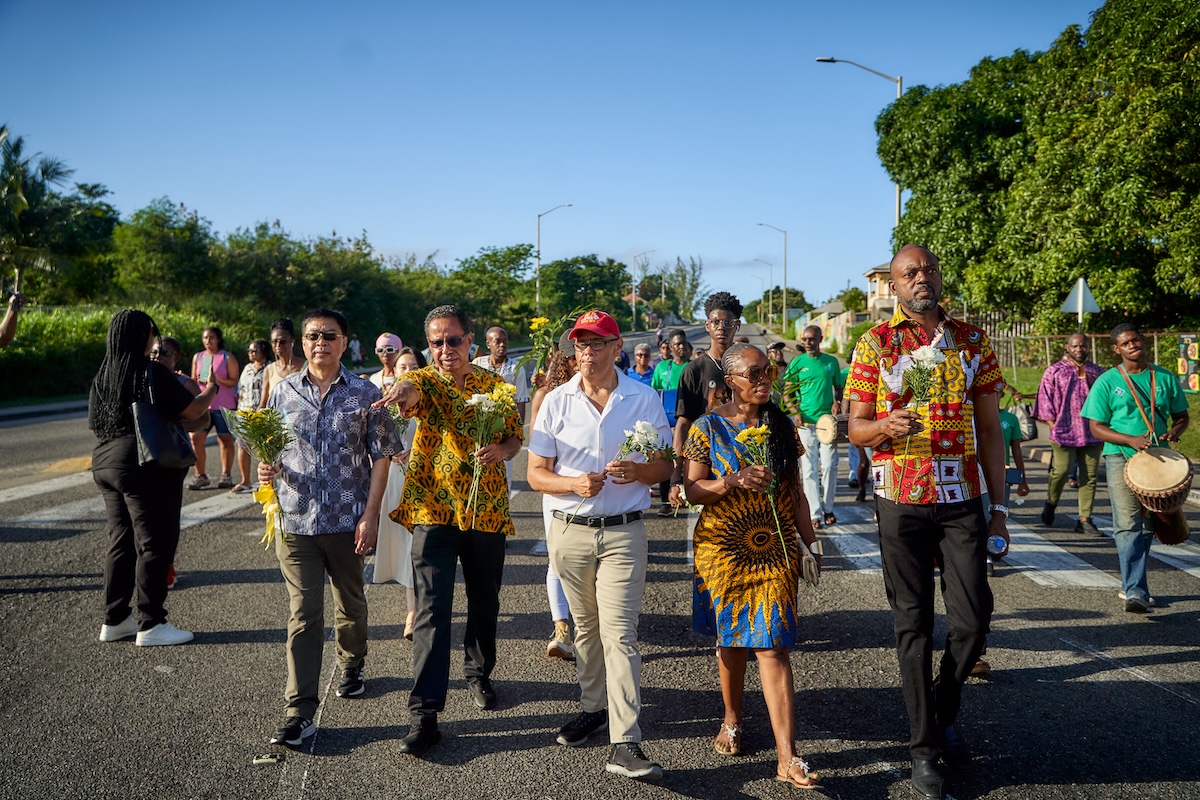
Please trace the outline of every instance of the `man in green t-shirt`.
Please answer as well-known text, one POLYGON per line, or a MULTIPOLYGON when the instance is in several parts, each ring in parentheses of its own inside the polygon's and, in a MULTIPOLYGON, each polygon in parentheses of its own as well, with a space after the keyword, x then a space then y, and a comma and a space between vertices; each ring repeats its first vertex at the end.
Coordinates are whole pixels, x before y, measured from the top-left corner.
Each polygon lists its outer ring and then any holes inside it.
MULTIPOLYGON (((684 369, 688 365, 690 345, 685 332, 680 329, 671 330, 663 343, 669 346, 670 357, 661 361, 656 365, 651 380, 651 388, 660 394, 666 413, 668 425, 673 431, 676 423, 675 414, 679 382, 684 369)), ((676 513, 669 500, 670 480, 659 484, 661 503, 658 516, 667 516, 676 513)))
POLYGON ((1104 442, 1102 453, 1113 516, 1113 533, 1121 568, 1125 611, 1135 613, 1148 613, 1154 604, 1148 588, 1146 564, 1153 536, 1153 522, 1124 479, 1125 464, 1137 451, 1178 441, 1189 422, 1187 400, 1176 377, 1168 371, 1150 363, 1142 335, 1135 326, 1123 322, 1111 331, 1113 350, 1121 359, 1122 364, 1105 372, 1095 381, 1081 409, 1080 415, 1089 420, 1092 435, 1104 442))
POLYGON ((817 438, 815 424, 822 415, 838 413, 844 383, 839 362, 835 357, 821 352, 822 332, 817 326, 810 326, 801 333, 801 345, 804 352, 791 360, 783 379, 783 409, 792 416, 805 450, 801 463, 804 490, 813 518, 814 529, 837 523, 833 508, 835 495, 838 457, 836 444, 820 444, 817 438))

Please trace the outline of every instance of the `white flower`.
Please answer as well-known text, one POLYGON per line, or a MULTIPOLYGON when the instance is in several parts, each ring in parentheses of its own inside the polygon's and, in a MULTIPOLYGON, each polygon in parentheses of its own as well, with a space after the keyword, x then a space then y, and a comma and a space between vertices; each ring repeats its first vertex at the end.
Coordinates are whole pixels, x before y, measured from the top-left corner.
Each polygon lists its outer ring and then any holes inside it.
POLYGON ((630 438, 634 437, 634 431, 628 430, 624 430, 623 432, 626 437, 630 438))
POLYGON ((657 441, 657 432, 654 426, 647 421, 638 421, 635 425, 635 430, 641 437, 644 441, 657 441))
POLYGON ((942 351, 926 344, 914 351, 911 355, 914 362, 921 367, 928 370, 932 370, 945 361, 945 356, 942 351))
POLYGON ((471 406, 480 406, 484 405, 486 401, 490 399, 487 394, 477 394, 472 395, 466 402, 466 405, 471 406))

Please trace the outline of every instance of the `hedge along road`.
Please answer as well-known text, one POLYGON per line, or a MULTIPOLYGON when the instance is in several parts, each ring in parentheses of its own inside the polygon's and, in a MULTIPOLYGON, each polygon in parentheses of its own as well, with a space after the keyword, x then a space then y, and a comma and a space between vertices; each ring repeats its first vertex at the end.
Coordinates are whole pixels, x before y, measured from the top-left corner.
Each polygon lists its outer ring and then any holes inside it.
MULTIPOLYGON (((365 698, 336 699, 332 642, 326 648, 320 734, 276 764, 252 764, 281 718, 286 597, 275 559, 258 545, 262 516, 249 500, 213 490, 187 493, 178 586, 167 601, 172 621, 197 632, 196 642, 177 648, 136 648, 129 642, 99 644, 104 524, 98 495, 83 474, 72 487, 37 479, 0 496, 0 602, 7 659, 0 700, 6 734, 0 746, 0 797, 161 798, 506 797, 795 797, 794 791, 774 780, 774 749, 754 667, 748 673, 745 756, 724 758, 711 750, 722 713, 711 641, 690 632, 691 571, 685 521, 651 516, 649 578, 641 624, 645 747, 668 771, 660 786, 642 785, 604 773, 604 737, 579 750, 557 746, 554 733, 579 707, 572 665, 544 658, 549 623, 540 499, 524 485, 525 452, 513 465, 517 535, 509 544, 502 597, 497 712, 480 712, 471 704, 455 657, 441 744, 420 761, 397 753, 396 740, 406 732, 411 647, 403 638, 403 591, 393 584, 369 587, 372 638, 365 698)), ((1036 494, 1013 514, 1029 552, 996 571, 997 608, 988 656, 996 677, 966 687, 962 722, 978 755, 974 768, 951 785, 956 798, 1089 798, 1113 795, 1178 798, 1200 796, 1200 766, 1186 755, 1200 701, 1195 636, 1200 615, 1200 569, 1186 560, 1192 550, 1173 548, 1178 565, 1152 559, 1151 586, 1161 605, 1148 619, 1123 613, 1112 586, 1117 563, 1111 540, 1037 526, 1046 477, 1038 470, 1030 476, 1036 494)), ((826 797, 908 797, 905 720, 870 511, 842 485, 821 587, 800 592, 803 643, 794 650, 799 750, 823 773, 826 797)), ((50 423, 28 422, 27 440, 0 439, 1 460, 9 461, 50 423)), ((74 458, 91 450, 84 419, 67 425, 74 458)), ((463 599, 460 584, 454 638, 461 643, 463 599)))

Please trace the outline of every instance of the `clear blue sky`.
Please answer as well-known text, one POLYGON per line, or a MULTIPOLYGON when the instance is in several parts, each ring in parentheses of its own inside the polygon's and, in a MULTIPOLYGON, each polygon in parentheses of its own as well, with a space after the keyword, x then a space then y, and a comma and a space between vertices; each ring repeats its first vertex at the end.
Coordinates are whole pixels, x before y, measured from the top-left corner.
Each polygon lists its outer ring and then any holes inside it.
POLYGON ((0 118, 30 149, 60 157, 77 170, 73 180, 104 183, 125 217, 161 195, 195 209, 221 233, 277 218, 295 236, 366 233, 378 251, 451 263, 484 247, 534 241, 536 215, 562 202, 575 204, 542 218, 543 260, 592 253, 625 261, 648 249, 652 269, 679 256, 703 257, 707 284, 752 300, 769 274, 755 258, 775 263, 775 282, 782 285, 783 237, 757 221, 788 229, 788 282, 818 304, 888 259, 895 192, 875 153, 874 119, 895 96, 894 84, 849 65, 815 63, 816 56, 833 55, 903 78, 905 87, 958 83, 981 58, 1046 49, 1070 23, 1085 27, 1100 0, 950 0, 942 2, 655 2, 526 2, 166 2, 68 3, 2 0, 0 17, 10 78, 0 90, 0 118))

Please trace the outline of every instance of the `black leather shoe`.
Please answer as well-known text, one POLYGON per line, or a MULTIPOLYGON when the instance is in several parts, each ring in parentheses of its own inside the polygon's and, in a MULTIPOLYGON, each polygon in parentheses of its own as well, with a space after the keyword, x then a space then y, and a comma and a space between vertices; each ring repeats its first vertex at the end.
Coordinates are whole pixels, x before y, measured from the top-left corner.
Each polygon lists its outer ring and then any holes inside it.
POLYGON ((413 722, 409 733, 400 740, 399 748, 400 752, 415 755, 419 755, 425 752, 440 741, 441 736, 437 726, 436 722, 413 722))
POLYGON ((1055 516, 1056 504, 1046 503, 1041 513, 1040 517, 1042 524, 1048 527, 1053 526, 1055 516))
POLYGON ((913 758, 911 784, 913 789, 918 796, 932 800, 942 800, 945 796, 943 786, 943 778, 937 766, 936 759, 925 759, 913 758))
POLYGON ((945 744, 944 751, 944 759, 950 765, 956 768, 961 768, 969 765, 971 758, 970 748, 962 734, 961 729, 957 722, 944 729, 945 744))
POLYGON ((474 705, 483 710, 491 710, 495 708, 497 703, 497 697, 492 682, 487 678, 469 678, 467 682, 474 705))

